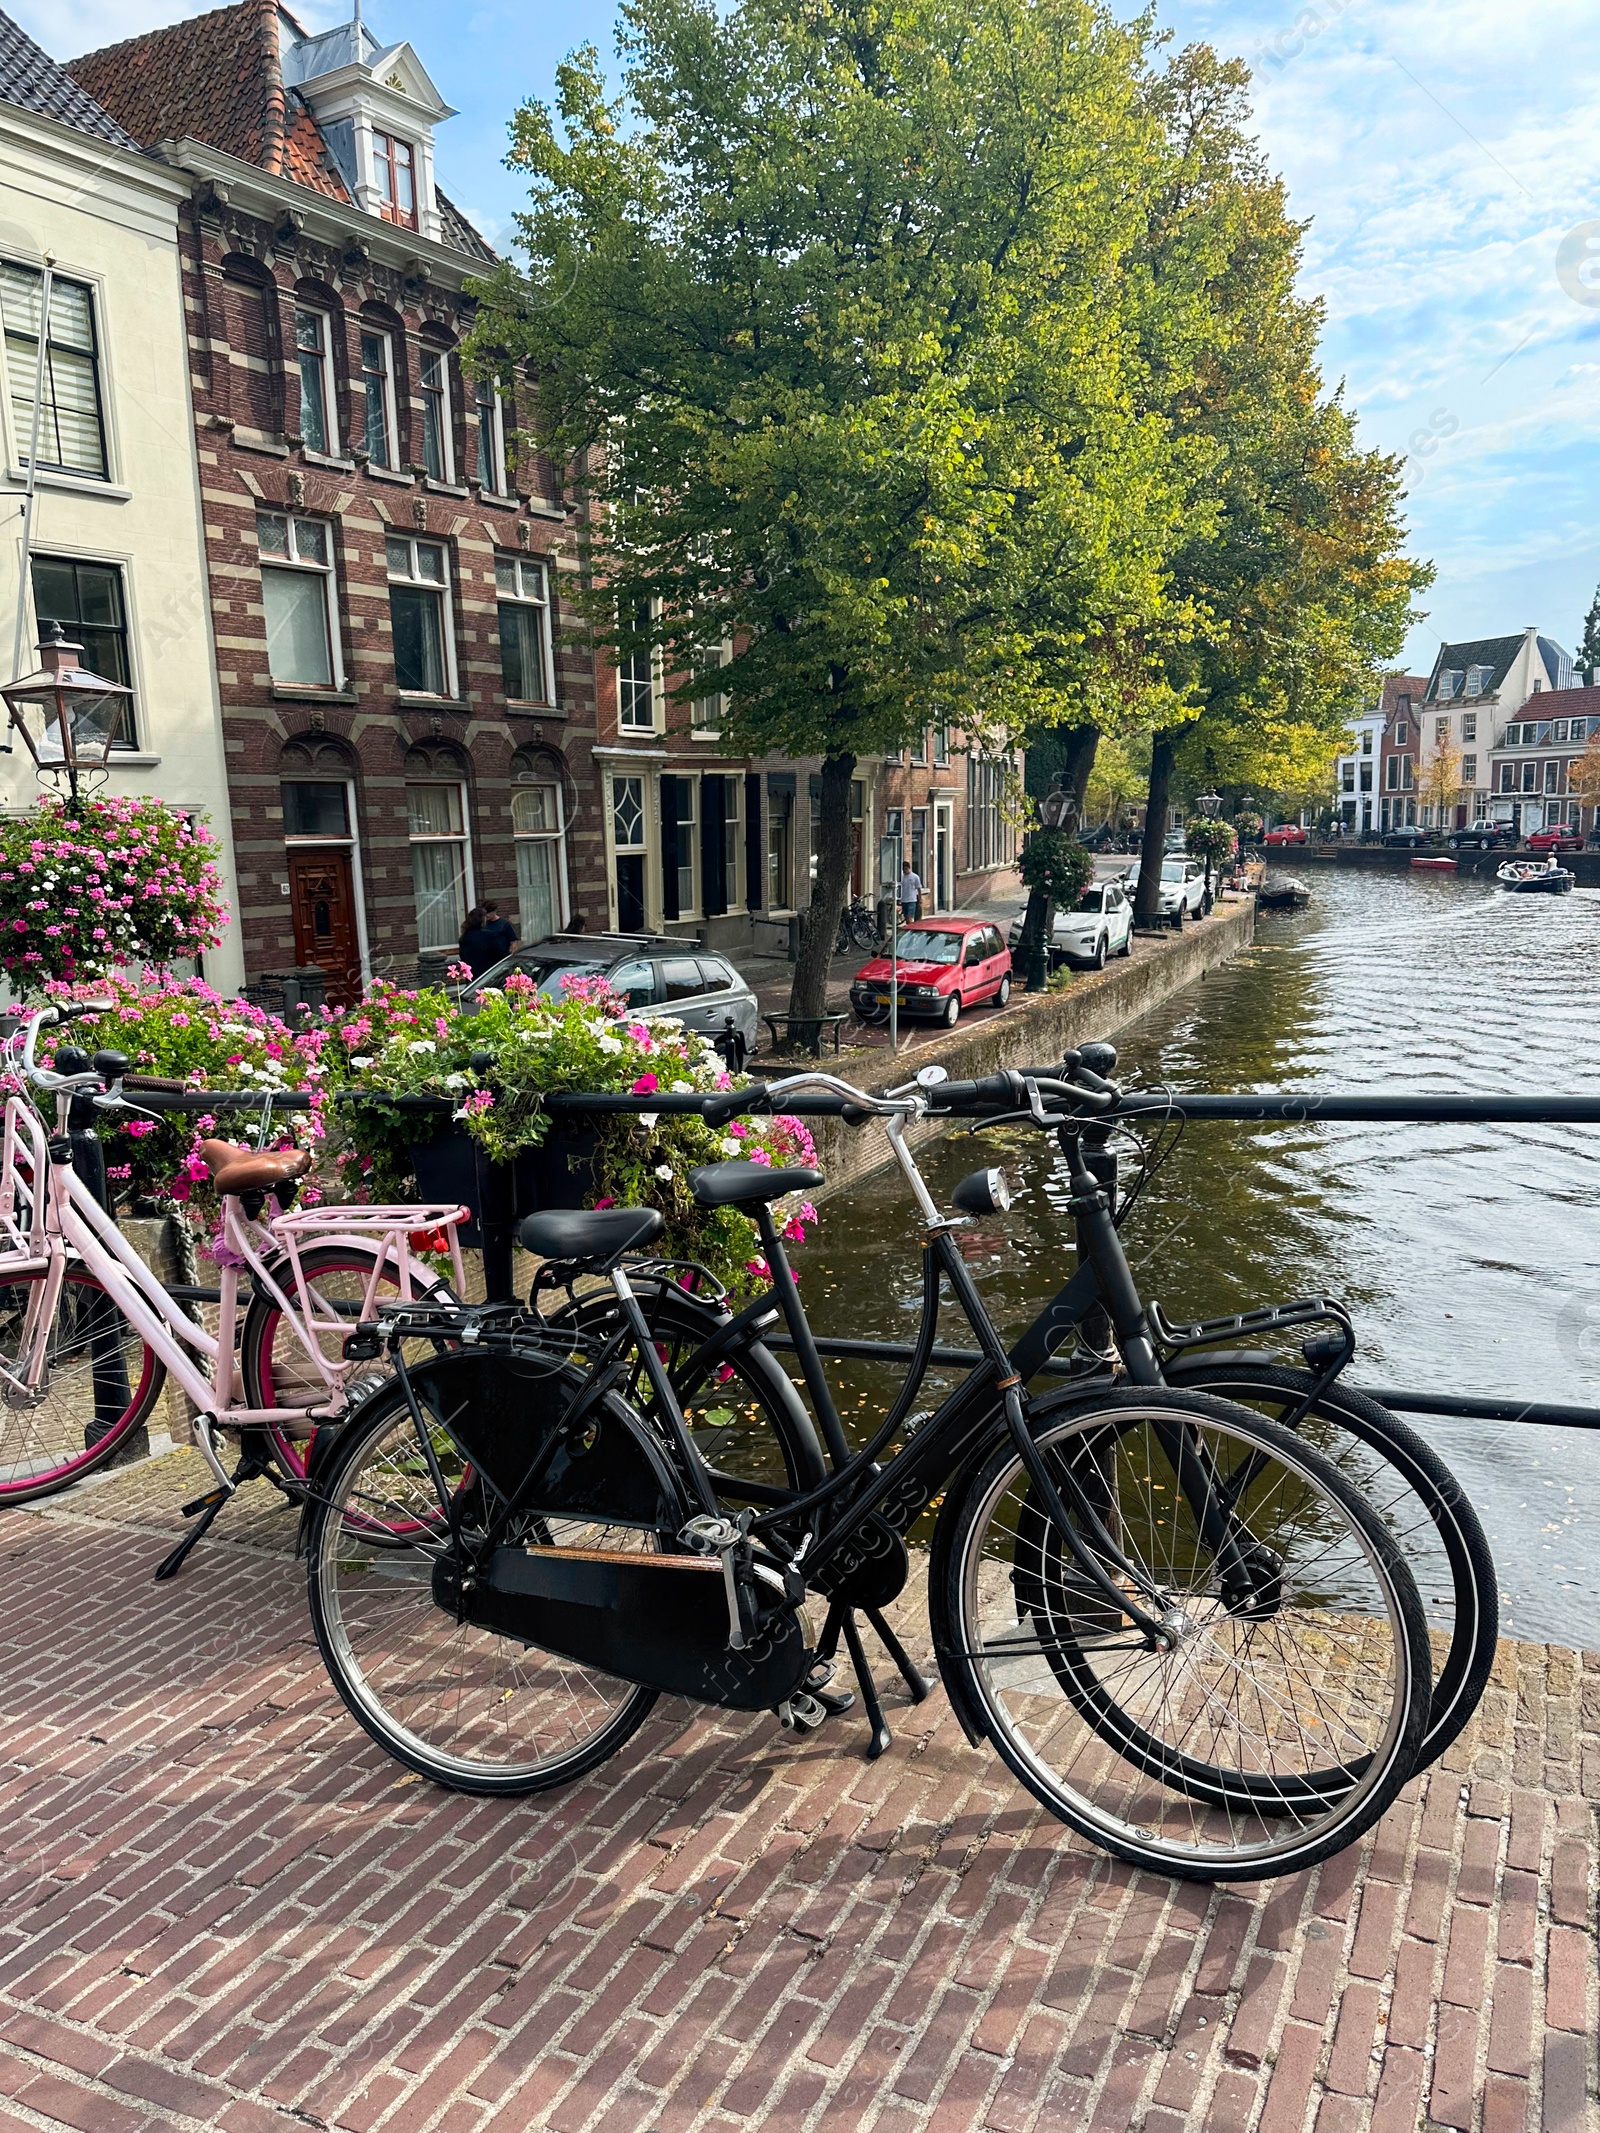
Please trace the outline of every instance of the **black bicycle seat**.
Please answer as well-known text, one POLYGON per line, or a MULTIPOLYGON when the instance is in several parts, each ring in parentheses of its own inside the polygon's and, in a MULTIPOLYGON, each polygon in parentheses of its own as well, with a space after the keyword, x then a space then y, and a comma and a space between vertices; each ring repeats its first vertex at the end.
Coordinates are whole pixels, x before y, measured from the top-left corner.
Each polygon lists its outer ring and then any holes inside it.
POLYGON ((517 1226, 517 1239, 522 1248, 541 1258, 588 1264, 604 1264, 658 1236, 664 1227, 662 1215, 653 1208, 619 1208, 603 1210, 551 1210, 529 1215, 517 1226))
POLYGON ((703 1207, 740 1206, 773 1201, 793 1192, 814 1190, 823 1183, 822 1174, 808 1167, 778 1168, 743 1160, 732 1160, 691 1170, 689 1180, 695 1202, 703 1207))

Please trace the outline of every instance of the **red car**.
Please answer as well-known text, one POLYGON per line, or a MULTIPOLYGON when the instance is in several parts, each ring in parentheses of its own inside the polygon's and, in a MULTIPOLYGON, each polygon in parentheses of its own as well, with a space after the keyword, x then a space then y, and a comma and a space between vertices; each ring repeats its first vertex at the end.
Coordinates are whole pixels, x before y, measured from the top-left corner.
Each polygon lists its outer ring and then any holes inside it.
MULTIPOLYGON (((997 926, 986 919, 938 916, 904 929, 899 936, 899 1014, 930 1018, 954 1028, 964 1009, 988 1002, 1003 1007, 1011 991, 1011 957, 997 926)), ((880 955, 863 966, 852 983, 850 998, 856 1013, 863 1021, 882 1022, 888 1014, 891 967, 889 956, 880 955)))
POLYGON ((1568 825, 1552 825, 1529 834, 1526 841, 1529 850, 1535 852, 1576 852, 1584 849, 1584 839, 1577 831, 1568 825))
POLYGON ((1262 840, 1264 847, 1276 847, 1304 844, 1309 841, 1308 832, 1298 824, 1285 823, 1277 825, 1266 831, 1262 840))

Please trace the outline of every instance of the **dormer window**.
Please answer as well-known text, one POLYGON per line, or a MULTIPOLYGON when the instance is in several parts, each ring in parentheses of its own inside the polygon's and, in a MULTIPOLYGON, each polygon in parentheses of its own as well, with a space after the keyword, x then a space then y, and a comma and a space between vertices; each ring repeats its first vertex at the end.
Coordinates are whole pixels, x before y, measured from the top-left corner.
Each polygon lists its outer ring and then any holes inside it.
POLYGON ((382 219, 412 230, 418 230, 417 198, 414 151, 410 143, 375 129, 373 135, 374 165, 379 194, 379 211, 382 219))

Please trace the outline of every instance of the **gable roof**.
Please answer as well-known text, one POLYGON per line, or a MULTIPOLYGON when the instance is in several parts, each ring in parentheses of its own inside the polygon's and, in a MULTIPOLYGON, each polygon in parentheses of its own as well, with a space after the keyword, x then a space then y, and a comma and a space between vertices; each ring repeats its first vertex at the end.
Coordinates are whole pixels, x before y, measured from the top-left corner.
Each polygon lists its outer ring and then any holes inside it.
MULTIPOLYGON (((302 36, 298 22, 275 0, 236 0, 233 4, 102 49, 70 62, 68 72, 145 146, 188 137, 249 163, 270 176, 298 184, 355 209, 356 204, 308 101, 285 77, 279 17, 293 36, 302 36)), ((462 213, 435 187, 443 243, 471 258, 490 263, 496 255, 462 213)))
POLYGON ((139 144, 59 65, 10 18, 0 12, 0 100, 48 117, 111 145, 136 151, 139 144))
MULTIPOLYGON (((1479 691, 1481 695, 1496 694, 1525 642, 1526 631, 1511 635, 1442 645, 1429 678, 1426 700, 1435 702, 1441 675, 1446 671, 1464 674, 1471 667, 1488 668, 1490 677, 1479 691)), ((1570 655, 1552 640, 1537 634, 1535 640, 1548 688, 1558 689, 1570 686, 1573 671, 1570 655)))
POLYGON ((1576 685, 1568 688, 1544 692, 1523 702, 1518 713, 1512 714, 1513 720, 1533 720, 1542 723, 1561 718, 1588 717, 1600 721, 1600 685, 1576 685))

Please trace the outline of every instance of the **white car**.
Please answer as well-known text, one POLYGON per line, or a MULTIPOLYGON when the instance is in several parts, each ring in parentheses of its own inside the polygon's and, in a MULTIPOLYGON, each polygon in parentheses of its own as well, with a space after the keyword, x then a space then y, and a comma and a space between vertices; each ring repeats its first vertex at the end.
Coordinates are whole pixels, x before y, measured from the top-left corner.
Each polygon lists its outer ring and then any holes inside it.
MULTIPOLYGON (((1126 956, 1131 953, 1133 914, 1129 896, 1120 878, 1087 885, 1074 908, 1054 912, 1051 942, 1052 960, 1100 969, 1111 955, 1126 956)), ((1010 946, 1014 956, 1021 952, 1025 916, 1019 915, 1010 929, 1010 946)))
MULTIPOLYGON (((1204 914, 1206 887, 1204 862, 1184 857, 1168 857, 1163 860, 1161 872, 1159 917, 1179 930, 1187 918, 1198 918, 1204 914)), ((1141 862, 1135 858, 1123 877, 1130 902, 1136 897, 1141 862)))

